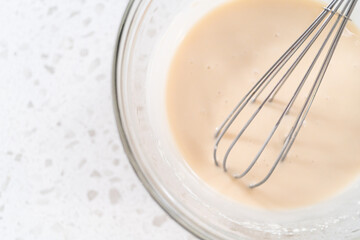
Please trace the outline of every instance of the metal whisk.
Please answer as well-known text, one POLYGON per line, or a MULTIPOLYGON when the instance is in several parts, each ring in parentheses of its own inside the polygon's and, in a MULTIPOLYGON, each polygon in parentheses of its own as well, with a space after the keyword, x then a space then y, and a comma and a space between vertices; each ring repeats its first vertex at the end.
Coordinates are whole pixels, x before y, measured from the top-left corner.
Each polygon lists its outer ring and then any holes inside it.
POLYGON ((329 47, 319 72, 314 82, 311 86, 310 91, 291 129, 286 138, 278 156, 267 174, 262 180, 257 183, 248 185, 251 189, 259 186, 266 182, 272 174, 279 162, 285 159, 295 140, 308 113, 323 79, 332 57, 343 32, 357 2, 357 0, 333 0, 322 12, 309 27, 281 57, 276 62, 240 101, 217 130, 215 135, 216 139, 213 154, 215 165, 220 166, 217 157, 217 152, 219 144, 230 127, 234 122, 238 116, 248 104, 254 102, 284 66, 292 57, 304 43, 308 39, 310 40, 294 61, 286 72, 275 85, 270 92, 240 130, 226 151, 222 163, 223 170, 227 172, 227 161, 230 153, 243 134, 267 102, 272 102, 277 93, 324 30, 329 24, 333 17, 337 15, 334 23, 326 36, 324 41, 299 85, 263 144, 253 160, 244 172, 233 175, 236 178, 241 178, 248 174, 260 157, 278 128, 280 124, 293 105, 314 67, 331 38, 333 38, 332 42, 329 47), (340 13, 337 11, 341 9, 340 13), (314 35, 310 38, 314 32, 314 35))

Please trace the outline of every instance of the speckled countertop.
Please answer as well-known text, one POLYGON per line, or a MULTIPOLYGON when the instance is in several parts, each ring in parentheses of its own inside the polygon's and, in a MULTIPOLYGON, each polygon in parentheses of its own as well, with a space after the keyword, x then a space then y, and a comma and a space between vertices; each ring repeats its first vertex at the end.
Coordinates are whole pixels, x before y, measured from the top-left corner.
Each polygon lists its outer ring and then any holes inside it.
POLYGON ((31 0, 27 1, 2 1, 0 9, 0 142, 0 240, 72 240, 167 239, 195 239, 168 217, 150 197, 135 175, 122 149, 117 130, 112 106, 111 87, 111 73, 113 52, 119 24, 127 1, 123 0, 51 0, 47 1, 31 0))

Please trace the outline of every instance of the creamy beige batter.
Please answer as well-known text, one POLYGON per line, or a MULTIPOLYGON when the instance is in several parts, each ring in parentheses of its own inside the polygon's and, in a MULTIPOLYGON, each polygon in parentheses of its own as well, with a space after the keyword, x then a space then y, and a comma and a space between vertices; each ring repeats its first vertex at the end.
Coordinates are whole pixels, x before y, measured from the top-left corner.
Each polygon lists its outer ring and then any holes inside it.
MULTIPOLYGON (((306 58, 279 93, 275 101, 266 106, 248 131, 235 147, 228 161, 229 173, 224 173, 222 169, 215 167, 212 156, 215 130, 231 111, 240 99, 261 76, 313 21, 323 9, 321 4, 307 0, 237 0, 224 4, 207 15, 190 30, 178 48, 169 71, 166 93, 168 118, 173 135, 180 151, 193 171, 205 182, 220 193, 243 204, 261 208, 284 209, 304 206, 320 202, 340 192, 360 175, 360 33, 353 25, 349 24, 341 40, 304 126, 286 160, 278 166, 271 178, 264 185, 251 190, 246 185, 261 180, 265 175, 274 161, 279 151, 305 96, 310 86, 306 86, 294 107, 254 168, 247 176, 240 180, 232 179, 231 174, 243 171, 254 157, 287 102, 301 79, 313 55, 306 58)), ((219 148, 219 159, 242 124, 259 103, 250 106, 240 117, 221 143, 219 148)), ((312 84, 316 74, 312 74, 309 80, 312 84)))

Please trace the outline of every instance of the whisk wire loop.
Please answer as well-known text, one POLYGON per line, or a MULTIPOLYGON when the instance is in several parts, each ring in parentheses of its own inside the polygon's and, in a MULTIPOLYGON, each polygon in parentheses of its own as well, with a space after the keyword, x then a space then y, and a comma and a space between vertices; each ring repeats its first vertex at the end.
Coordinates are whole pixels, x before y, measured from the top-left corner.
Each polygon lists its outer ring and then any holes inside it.
POLYGON ((315 34, 286 72, 276 84, 241 129, 226 151, 222 163, 222 167, 225 172, 227 171, 227 161, 231 152, 243 134, 267 102, 271 102, 276 95, 306 54, 316 41, 332 19, 335 14, 338 13, 338 16, 308 69, 299 85, 296 89, 285 109, 282 113, 255 157, 247 168, 240 174, 232 175, 236 178, 241 178, 248 174, 260 157, 274 135, 285 116, 290 110, 297 98, 304 85, 330 39, 337 27, 341 19, 343 19, 326 56, 320 70, 300 112, 297 117, 295 122, 285 140, 279 154, 271 168, 265 177, 257 183, 248 185, 252 188, 258 187, 267 181, 273 173, 279 162, 285 159, 293 144, 302 126, 314 100, 339 41, 348 21, 357 3, 357 0, 347 0, 345 5, 340 13, 337 12, 345 1, 346 0, 333 0, 321 13, 307 29, 275 63, 253 87, 244 96, 227 117, 217 130, 215 135, 216 139, 214 147, 213 156, 216 166, 220 166, 217 159, 217 152, 219 144, 227 132, 244 108, 251 102, 255 102, 274 78, 304 43, 314 32, 319 27, 315 34))

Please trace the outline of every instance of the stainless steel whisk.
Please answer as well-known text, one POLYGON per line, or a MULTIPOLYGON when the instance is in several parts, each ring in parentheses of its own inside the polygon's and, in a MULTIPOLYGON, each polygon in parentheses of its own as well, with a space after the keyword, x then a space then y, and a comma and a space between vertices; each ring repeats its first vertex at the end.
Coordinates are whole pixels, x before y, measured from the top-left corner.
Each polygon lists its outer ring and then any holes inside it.
POLYGON ((254 102, 284 66, 304 43, 308 39, 310 39, 308 43, 286 72, 275 85, 241 129, 226 151, 222 163, 223 170, 227 173, 227 161, 230 153, 243 134, 264 106, 267 103, 272 101, 280 89, 317 39, 328 25, 332 18, 337 15, 336 19, 315 57, 296 90, 273 128, 253 160, 244 172, 233 175, 236 178, 241 178, 248 174, 260 157, 278 128, 285 116, 291 108, 303 87, 314 67, 330 39, 334 37, 319 72, 301 109, 292 127, 285 140, 280 152, 271 168, 265 177, 260 181, 254 184, 248 185, 251 189, 259 186, 266 182, 272 174, 279 162, 285 159, 295 140, 301 128, 313 102, 316 94, 320 86, 335 50, 357 2, 357 0, 333 0, 322 12, 308 28, 275 63, 265 74, 240 101, 217 130, 215 135, 216 139, 213 154, 215 165, 220 166, 217 157, 217 152, 219 144, 229 129, 243 109, 250 103, 254 102), (311 39, 310 37, 318 27, 318 29, 311 39), (340 14, 338 11, 342 6, 340 14))

